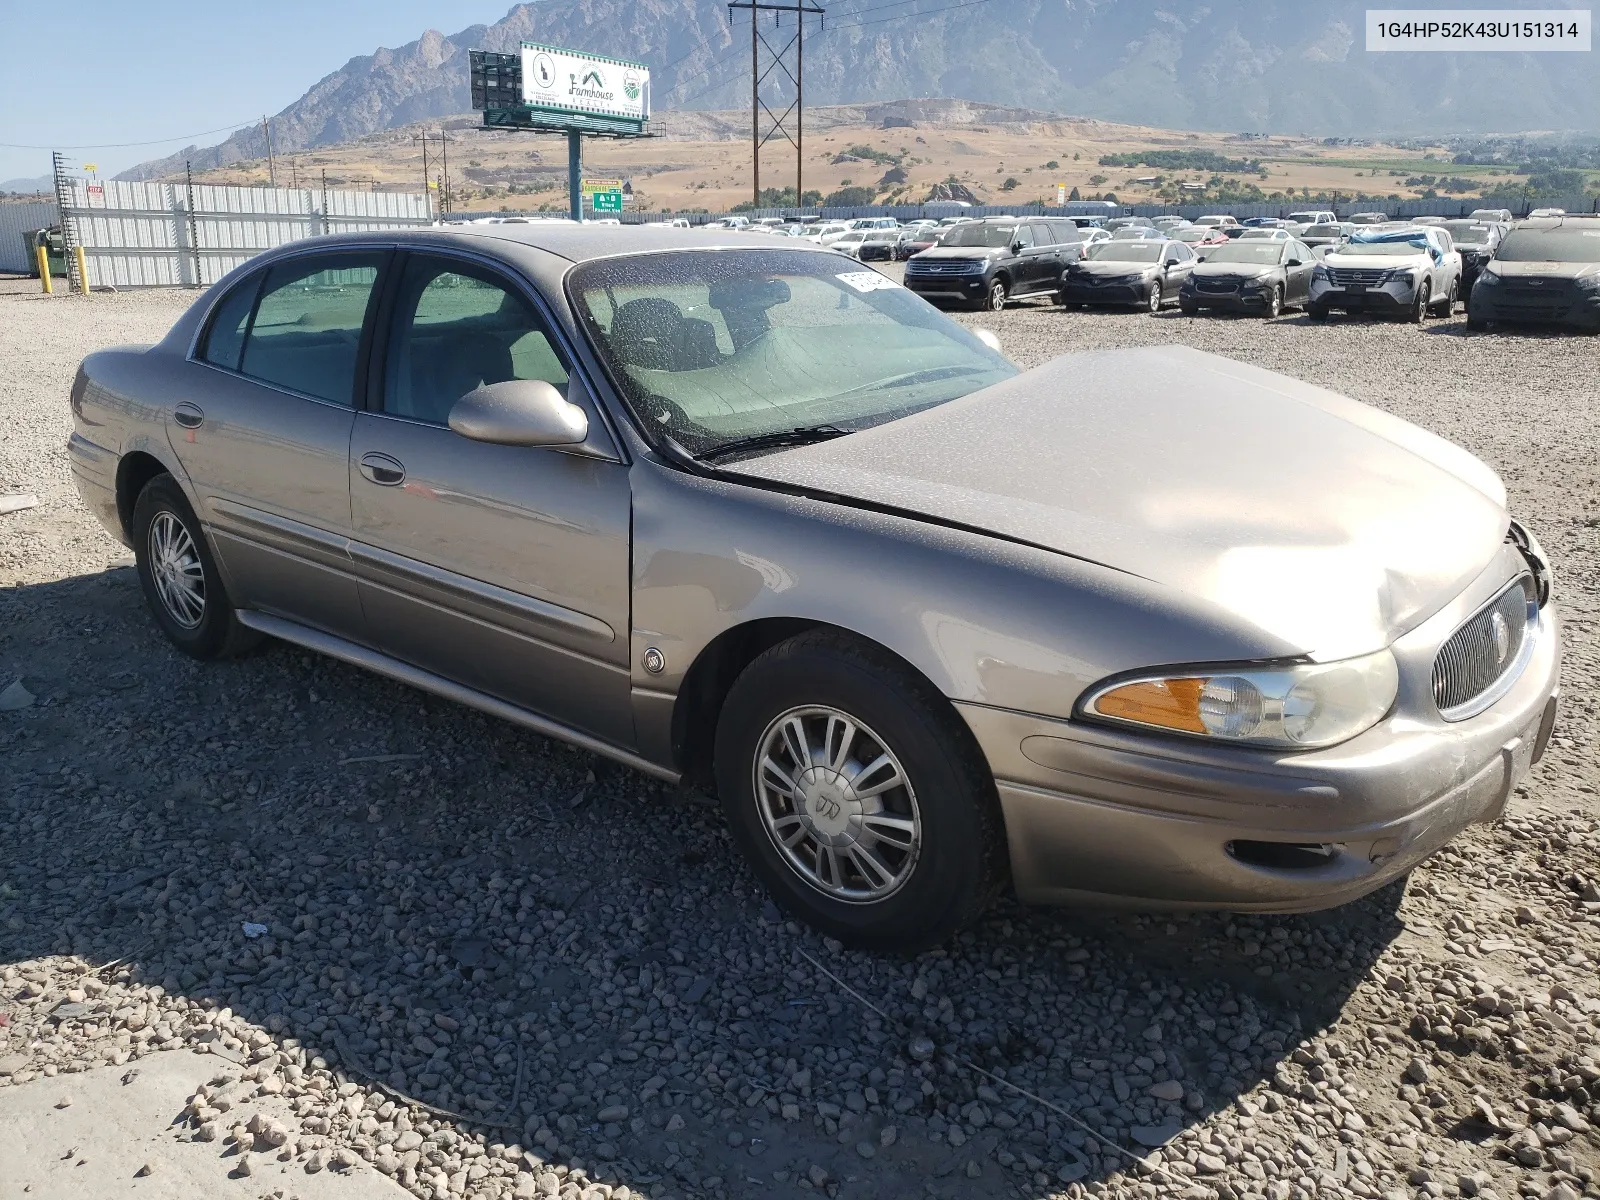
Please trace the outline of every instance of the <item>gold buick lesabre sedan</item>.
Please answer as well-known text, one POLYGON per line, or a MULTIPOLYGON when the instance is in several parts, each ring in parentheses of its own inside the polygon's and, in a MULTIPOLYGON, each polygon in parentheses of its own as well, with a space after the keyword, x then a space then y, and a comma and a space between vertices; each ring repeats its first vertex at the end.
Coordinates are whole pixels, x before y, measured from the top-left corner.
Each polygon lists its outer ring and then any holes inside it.
POLYGON ((831 251, 720 232, 531 224, 318 238, 260 255, 207 291, 159 344, 92 354, 74 382, 71 460, 84 500, 133 549, 153 618, 176 648, 202 659, 237 653, 266 636, 314 649, 668 778, 715 789, 749 865, 786 909, 839 939, 874 949, 923 947, 971 921, 1008 884, 1023 901, 1289 912, 1338 905, 1396 880, 1471 822, 1493 820, 1548 739, 1555 715, 1559 632, 1547 561, 1490 469, 1456 446, 1357 402, 1267 371, 1179 347, 1074 353, 1027 372, 903 287, 831 251))

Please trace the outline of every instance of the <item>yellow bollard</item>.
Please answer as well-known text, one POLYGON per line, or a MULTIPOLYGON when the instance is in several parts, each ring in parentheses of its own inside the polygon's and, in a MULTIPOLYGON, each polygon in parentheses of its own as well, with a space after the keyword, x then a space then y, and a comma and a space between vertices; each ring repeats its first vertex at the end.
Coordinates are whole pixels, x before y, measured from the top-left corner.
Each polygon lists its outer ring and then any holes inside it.
POLYGON ((36 259, 42 283, 42 289, 45 294, 53 294, 53 286, 48 258, 48 253, 45 245, 39 244, 36 248, 36 259))
POLYGON ((87 278, 85 254, 82 245, 74 246, 81 292, 86 297, 89 293, 89 283, 87 278))

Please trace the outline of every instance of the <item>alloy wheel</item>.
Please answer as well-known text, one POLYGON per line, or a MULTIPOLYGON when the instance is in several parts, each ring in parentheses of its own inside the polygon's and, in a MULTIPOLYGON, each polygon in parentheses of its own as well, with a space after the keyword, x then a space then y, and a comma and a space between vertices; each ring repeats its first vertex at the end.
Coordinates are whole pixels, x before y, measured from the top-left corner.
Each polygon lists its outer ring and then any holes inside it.
POLYGON ((1161 307, 1163 290, 1161 284, 1158 280, 1152 285, 1148 300, 1148 311, 1153 314, 1159 313, 1161 307))
POLYGON ((1270 295, 1265 315, 1270 320, 1280 316, 1282 309, 1282 289, 1274 287, 1270 295))
POLYGON ((789 867, 809 886, 834 899, 854 903, 874 903, 892 895, 911 877, 922 847, 922 825, 917 800, 909 778, 895 753, 865 724, 837 709, 822 705, 789 709, 772 720, 759 739, 753 770, 753 789, 762 825, 789 867))
POLYGON ((1007 288, 1003 280, 996 279, 990 286, 987 296, 987 310, 998 313, 1004 309, 1007 298, 1007 288))
POLYGON ((170 511, 161 511, 150 522, 148 537, 150 570, 161 602, 169 617, 184 630, 196 629, 204 619, 206 608, 206 590, 203 565, 194 542, 181 520, 170 511))

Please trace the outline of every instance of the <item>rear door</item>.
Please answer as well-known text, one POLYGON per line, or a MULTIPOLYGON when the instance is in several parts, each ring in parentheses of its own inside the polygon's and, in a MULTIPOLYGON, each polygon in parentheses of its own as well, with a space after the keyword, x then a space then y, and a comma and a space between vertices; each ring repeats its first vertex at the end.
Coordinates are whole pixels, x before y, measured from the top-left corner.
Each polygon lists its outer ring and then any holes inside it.
POLYGON ((487 264, 438 254, 410 253, 399 264, 374 355, 367 409, 356 415, 348 468, 354 538, 351 548, 371 635, 377 647, 409 663, 627 747, 633 743, 628 658, 631 492, 627 473, 593 402, 569 377, 571 359, 531 289, 487 264), (542 378, 589 412, 591 434, 582 451, 497 445, 466 439, 448 427, 449 412, 459 398, 481 384, 542 378))
POLYGON ((236 604, 287 617, 359 640, 366 631, 346 548, 351 529, 347 462, 354 407, 388 251, 353 251, 296 256, 280 260, 235 285, 215 307, 195 353, 196 386, 174 398, 168 429, 173 449, 190 481, 236 604))

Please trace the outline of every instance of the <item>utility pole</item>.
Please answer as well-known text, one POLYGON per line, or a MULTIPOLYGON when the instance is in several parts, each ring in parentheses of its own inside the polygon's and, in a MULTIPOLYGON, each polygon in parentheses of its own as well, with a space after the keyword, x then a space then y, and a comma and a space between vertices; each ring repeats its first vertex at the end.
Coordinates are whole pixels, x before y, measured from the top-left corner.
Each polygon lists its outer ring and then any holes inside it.
POLYGON ((760 207, 760 150, 765 143, 780 133, 796 149, 796 205, 803 204, 803 24, 807 15, 816 15, 822 19, 824 29, 826 9, 806 0, 791 0, 787 4, 764 0, 732 0, 729 4, 730 22, 735 10, 749 10, 752 23, 751 47, 752 55, 752 126, 753 204, 760 207), (775 68, 780 68, 796 87, 796 98, 781 115, 776 114, 761 100, 760 85, 775 68), (759 34, 758 14, 763 11, 773 12, 775 24, 780 24, 783 13, 794 14, 797 31, 787 44, 776 49, 759 34), (761 132, 761 113, 764 109, 773 124, 764 137, 761 132), (770 59, 764 72, 760 66, 760 48, 765 45, 770 59), (791 135, 785 124, 791 114, 796 114, 795 134, 791 135), (795 53, 795 69, 791 70, 786 60, 792 48, 795 53))
POLYGON ((441 125, 442 161, 443 179, 442 210, 447 213, 451 210, 450 199, 450 186, 448 170, 448 148, 447 131, 441 125))
POLYGON ((262 119, 262 123, 265 136, 269 168, 269 181, 272 187, 276 187, 275 167, 269 122, 265 114, 262 119))

